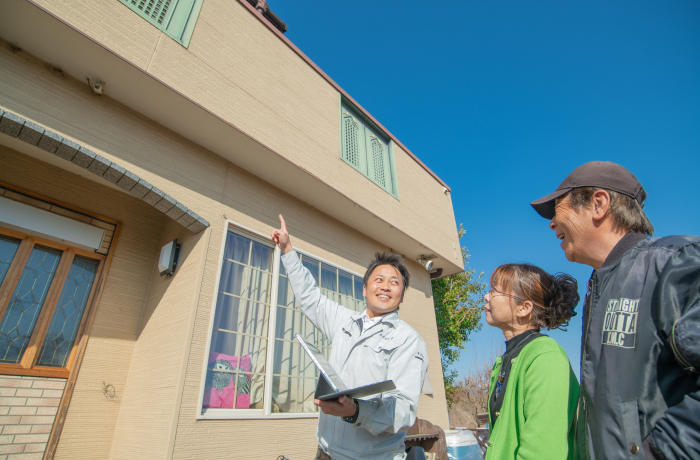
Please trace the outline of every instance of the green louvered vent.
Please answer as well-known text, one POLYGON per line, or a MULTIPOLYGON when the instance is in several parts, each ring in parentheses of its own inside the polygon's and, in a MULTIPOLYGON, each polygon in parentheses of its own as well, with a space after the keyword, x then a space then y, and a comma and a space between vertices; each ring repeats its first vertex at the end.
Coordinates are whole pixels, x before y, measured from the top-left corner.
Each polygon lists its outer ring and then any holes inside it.
POLYGON ((170 6, 171 0, 165 0, 149 1, 141 0, 131 0, 131 3, 153 20, 157 21, 159 25, 162 24, 170 6))
POLYGON ((184 46, 188 46, 200 11, 204 0, 119 0, 125 5, 145 19, 150 23, 184 46))
POLYGON ((398 190, 393 155, 393 143, 373 122, 356 109, 351 108, 349 103, 341 102, 341 159, 353 167, 377 185, 398 199, 398 190))
POLYGON ((345 126, 345 147, 344 152, 345 160, 356 168, 360 168, 359 141, 359 127, 357 121, 352 116, 345 112, 344 122, 345 126))
POLYGON ((379 140, 373 135, 371 135, 371 140, 373 160, 374 172, 374 179, 378 184, 384 188, 386 188, 386 182, 384 170, 384 159, 385 151, 384 147, 379 140))

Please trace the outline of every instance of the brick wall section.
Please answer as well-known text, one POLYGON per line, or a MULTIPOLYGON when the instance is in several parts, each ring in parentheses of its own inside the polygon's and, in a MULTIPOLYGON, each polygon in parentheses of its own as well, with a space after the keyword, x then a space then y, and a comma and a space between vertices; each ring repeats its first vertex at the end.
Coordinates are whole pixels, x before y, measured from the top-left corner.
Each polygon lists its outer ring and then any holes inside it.
POLYGON ((43 456, 57 411, 66 383, 66 379, 1 375, 0 380, 0 460, 41 460, 43 456))

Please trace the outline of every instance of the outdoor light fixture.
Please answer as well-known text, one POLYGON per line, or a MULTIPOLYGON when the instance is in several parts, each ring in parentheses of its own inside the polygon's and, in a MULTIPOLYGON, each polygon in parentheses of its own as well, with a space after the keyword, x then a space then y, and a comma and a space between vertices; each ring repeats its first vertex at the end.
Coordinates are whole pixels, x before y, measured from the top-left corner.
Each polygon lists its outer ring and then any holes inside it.
POLYGON ((180 254, 181 245, 179 245, 176 239, 162 247, 160 254, 158 265, 158 269, 161 277, 165 275, 169 277, 173 274, 176 269, 180 254))
POLYGON ((425 256, 422 256, 416 261, 420 264, 428 271, 430 272, 433 268, 434 264, 432 260, 426 260, 425 256))

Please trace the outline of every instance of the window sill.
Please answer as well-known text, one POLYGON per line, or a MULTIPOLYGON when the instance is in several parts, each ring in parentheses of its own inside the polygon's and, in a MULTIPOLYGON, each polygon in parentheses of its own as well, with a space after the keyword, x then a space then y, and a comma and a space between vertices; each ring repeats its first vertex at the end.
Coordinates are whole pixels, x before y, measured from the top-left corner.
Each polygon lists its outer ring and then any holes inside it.
POLYGON ((70 370, 63 368, 35 367, 31 369, 24 368, 18 365, 6 364, 0 364, 0 375, 26 376, 54 378, 62 378, 67 379, 70 374, 70 370))

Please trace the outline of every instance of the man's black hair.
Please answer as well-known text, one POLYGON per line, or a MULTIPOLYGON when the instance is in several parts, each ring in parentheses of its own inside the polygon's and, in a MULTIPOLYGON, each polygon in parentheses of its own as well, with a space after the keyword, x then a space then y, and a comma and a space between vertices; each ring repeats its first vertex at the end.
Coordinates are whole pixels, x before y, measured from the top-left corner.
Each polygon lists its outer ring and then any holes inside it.
POLYGON ((403 259, 400 255, 388 252, 376 252, 375 257, 368 266, 363 279, 364 285, 367 286, 370 276, 376 268, 382 265, 389 265, 396 268, 401 275, 403 284, 402 294, 409 287, 410 275, 408 270, 404 263, 403 259))

